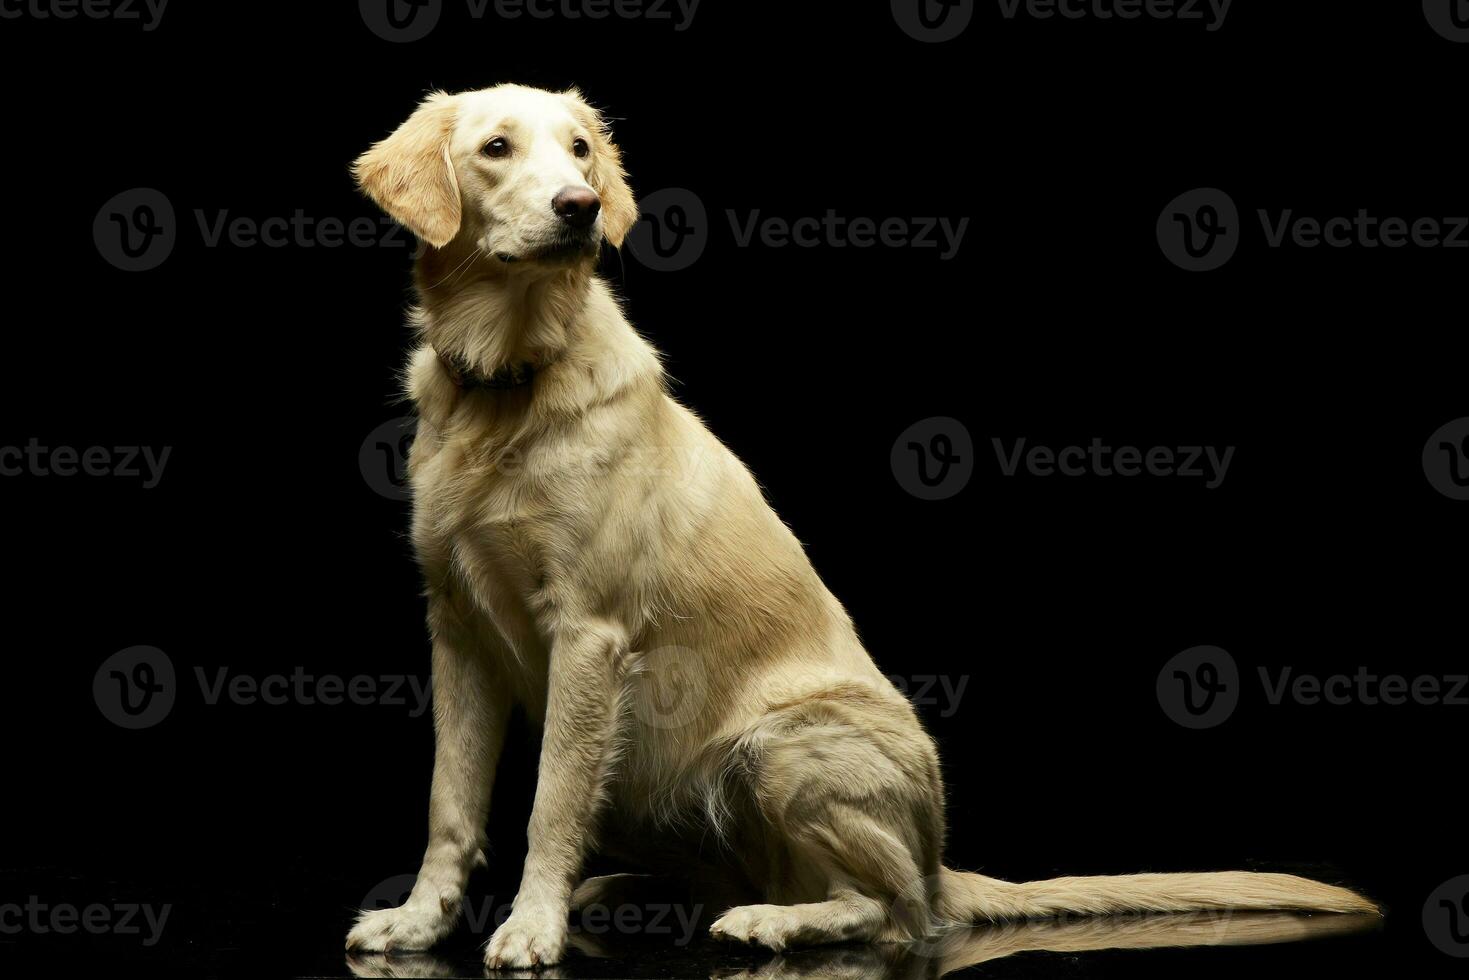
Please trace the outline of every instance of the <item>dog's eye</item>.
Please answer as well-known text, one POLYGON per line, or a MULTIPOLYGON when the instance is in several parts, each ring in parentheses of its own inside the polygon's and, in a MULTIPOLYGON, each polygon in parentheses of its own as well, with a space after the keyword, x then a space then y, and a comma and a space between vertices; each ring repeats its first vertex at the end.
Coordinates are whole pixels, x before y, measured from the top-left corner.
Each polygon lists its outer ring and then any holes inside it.
POLYGON ((509 142, 504 137, 496 137, 485 144, 482 151, 485 156, 495 158, 506 156, 510 150, 509 142))
POLYGON ((572 147, 574 155, 579 158, 584 158, 588 156, 590 151, 589 145, 585 139, 581 138, 577 138, 573 140, 572 147))

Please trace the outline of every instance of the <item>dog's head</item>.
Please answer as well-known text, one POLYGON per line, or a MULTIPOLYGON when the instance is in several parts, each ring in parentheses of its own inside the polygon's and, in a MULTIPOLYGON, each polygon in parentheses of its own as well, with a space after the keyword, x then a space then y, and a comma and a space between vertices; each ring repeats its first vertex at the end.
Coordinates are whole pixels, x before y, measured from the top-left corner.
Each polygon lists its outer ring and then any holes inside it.
POLYGON ((603 237, 618 247, 637 218, 636 206, 622 170, 620 154, 599 114, 575 90, 552 92, 509 84, 462 94, 434 93, 392 134, 358 157, 352 170, 361 188, 394 218, 437 249, 461 239, 501 262, 531 266, 564 265, 594 258, 603 237))

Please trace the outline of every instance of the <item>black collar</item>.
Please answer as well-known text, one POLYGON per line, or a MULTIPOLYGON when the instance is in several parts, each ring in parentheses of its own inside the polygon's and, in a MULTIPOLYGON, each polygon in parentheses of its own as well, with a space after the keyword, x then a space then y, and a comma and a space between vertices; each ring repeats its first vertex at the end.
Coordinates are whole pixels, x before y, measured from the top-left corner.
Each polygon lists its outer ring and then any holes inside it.
POLYGON ((435 351, 454 386, 467 390, 479 389, 504 390, 525 386, 531 383, 535 374, 535 366, 529 362, 504 365, 491 375, 485 376, 471 368, 458 359, 435 351))

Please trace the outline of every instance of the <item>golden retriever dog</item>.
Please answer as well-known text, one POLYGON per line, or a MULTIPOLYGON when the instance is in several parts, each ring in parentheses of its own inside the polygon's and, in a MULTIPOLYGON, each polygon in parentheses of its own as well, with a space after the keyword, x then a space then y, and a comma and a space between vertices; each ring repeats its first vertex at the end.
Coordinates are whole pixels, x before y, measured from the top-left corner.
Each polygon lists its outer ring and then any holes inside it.
POLYGON ((616 248, 640 216, 604 119, 577 94, 506 85, 462 94, 433 93, 396 131, 367 150, 353 165, 361 189, 427 245, 415 266, 414 346, 405 379, 420 420, 409 466, 413 496, 412 537, 427 589, 436 742, 427 851, 405 905, 361 915, 346 942, 355 951, 427 949, 455 928, 468 875, 483 858, 488 807, 509 714, 517 703, 543 734, 526 861, 513 909, 486 945, 487 966, 523 968, 558 962, 566 949, 569 910, 617 885, 608 879, 579 882, 584 859, 593 845, 665 868, 724 875, 753 900, 727 909, 710 927, 714 936, 779 949, 841 941, 908 941, 971 923, 1085 913, 1222 909, 1376 911, 1353 891, 1293 876, 1236 872, 1083 877, 1015 884, 943 867, 944 793, 935 748, 908 702, 873 663, 848 616, 741 462, 668 392, 658 355, 630 325, 611 289, 594 271, 603 238, 616 248))

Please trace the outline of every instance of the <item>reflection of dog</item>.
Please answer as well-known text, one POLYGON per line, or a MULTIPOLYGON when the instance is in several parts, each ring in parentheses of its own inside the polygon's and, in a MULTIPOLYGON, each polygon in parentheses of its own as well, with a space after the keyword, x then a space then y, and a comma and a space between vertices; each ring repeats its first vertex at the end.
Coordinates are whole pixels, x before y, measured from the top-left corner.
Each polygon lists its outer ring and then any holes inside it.
POLYGON ((624 852, 691 825, 723 843, 720 864, 764 901, 730 908, 712 927, 714 935, 769 946, 910 938, 947 924, 1078 911, 1297 908, 1348 911, 1374 907, 1350 891, 1286 875, 1233 873, 1082 878, 1015 884, 942 868, 943 792, 936 754, 910 706, 868 657, 842 607, 821 583, 796 539, 768 507, 751 475, 694 415, 668 397, 657 355, 629 325, 608 286, 592 274, 601 240, 619 245, 639 215, 604 124, 578 95, 505 86, 461 95, 433 94, 398 130, 362 155, 354 170, 365 192, 430 245, 416 266, 418 343, 407 368, 407 385, 421 418, 408 469, 414 496, 413 539, 427 584, 437 738, 428 851, 406 904, 363 915, 347 940, 354 950, 424 949, 453 929, 468 873, 481 857, 491 788, 511 703, 520 702, 544 730, 526 865, 513 912, 487 944, 489 965, 527 966, 561 959, 572 892, 595 829, 635 831, 624 852))
POLYGON ((1309 917, 1287 912, 1238 912, 1218 911, 1085 919, 1060 922, 1021 922, 951 932, 935 942, 921 944, 919 953, 904 945, 826 947, 778 957, 756 969, 721 975, 721 980, 933 980, 954 971, 1025 952, 1077 953, 1107 949, 1140 949, 1235 945, 1257 945, 1320 939, 1363 931, 1380 925, 1380 916, 1365 914, 1309 917))
MULTIPOLYGON (((717 970, 713 975, 718 980, 933 980, 971 966, 1030 951, 1072 954, 1101 950, 1258 945, 1325 939, 1380 928, 1381 918, 1373 914, 1309 916, 1286 912, 1239 912, 1216 910, 1203 912, 1135 915, 1011 923, 950 931, 934 941, 916 944, 844 945, 818 947, 782 954, 752 969, 717 970)), ((357 977, 449 977, 459 975, 454 965, 432 954, 379 954, 350 954, 347 963, 357 977)), ((585 956, 627 958, 630 950, 574 933, 569 943, 585 956)))

